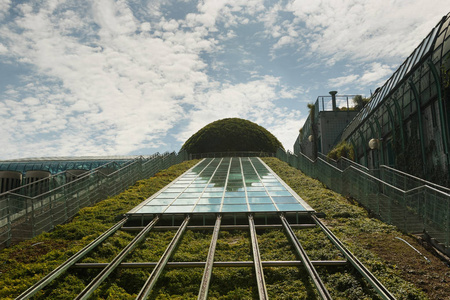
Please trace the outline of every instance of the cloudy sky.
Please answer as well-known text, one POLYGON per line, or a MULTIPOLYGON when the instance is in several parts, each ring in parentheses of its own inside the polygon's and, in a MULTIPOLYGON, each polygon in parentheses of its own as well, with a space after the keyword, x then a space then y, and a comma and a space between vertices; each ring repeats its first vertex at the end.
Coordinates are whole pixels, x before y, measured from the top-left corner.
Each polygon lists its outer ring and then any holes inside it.
POLYGON ((435 26, 442 16, 450 11, 448 0, 277 0, 270 1, 258 0, 140 0, 39 0, 0 0, 0 159, 47 156, 152 154, 158 151, 178 151, 185 140, 206 124, 227 117, 239 117, 258 123, 273 133, 290 150, 308 113, 307 105, 331 90, 338 90, 340 94, 361 94, 367 96, 385 81, 435 26))

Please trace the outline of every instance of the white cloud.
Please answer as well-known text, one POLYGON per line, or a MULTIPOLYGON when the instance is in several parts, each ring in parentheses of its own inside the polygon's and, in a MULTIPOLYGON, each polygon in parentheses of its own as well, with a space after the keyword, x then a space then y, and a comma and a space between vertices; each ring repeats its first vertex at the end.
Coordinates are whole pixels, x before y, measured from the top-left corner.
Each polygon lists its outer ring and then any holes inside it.
POLYGON ((296 136, 297 128, 293 134, 290 130, 294 123, 296 127, 300 126, 299 121, 301 114, 299 110, 291 110, 276 107, 274 101, 279 98, 287 95, 291 96, 299 91, 290 91, 284 90, 280 83, 278 78, 267 76, 263 78, 236 85, 228 85, 220 86, 203 95, 199 95, 194 103, 195 107, 190 113, 188 117, 189 123, 182 132, 177 135, 177 139, 181 142, 183 142, 200 129, 206 125, 216 120, 231 117, 236 117, 250 120, 264 127, 273 133, 276 134, 273 130, 277 130, 277 136, 286 148, 291 148, 296 136), (283 125, 286 131, 282 131, 283 125))
POLYGON ((329 85, 334 86, 337 88, 339 88, 345 85, 347 85, 351 83, 354 83, 361 77, 355 74, 351 74, 353 75, 344 76, 335 78, 333 78, 328 81, 329 85))
POLYGON ((364 86, 371 85, 380 86, 393 74, 394 70, 392 67, 375 62, 368 65, 362 65, 361 68, 363 71, 362 75, 354 74, 328 79, 328 84, 333 87, 341 89, 346 86, 352 84, 358 86, 364 86))
MULTIPOLYGON (((299 37, 296 41, 298 45, 307 45, 309 49, 309 54, 320 55, 326 57, 331 56, 336 62, 345 58, 358 59, 364 61, 389 58, 404 58, 411 53, 414 49, 446 12, 441 9, 448 6, 447 0, 435 0, 432 5, 422 0, 408 1, 373 0, 361 1, 342 1, 321 0, 317 1, 303 0, 292 0, 285 7, 281 8, 276 4, 277 9, 268 12, 269 17, 265 18, 266 32, 273 32, 274 38, 295 31, 299 37), (274 22, 277 18, 274 14, 288 11, 295 16, 293 20, 284 23, 274 22)), ((278 50, 284 45, 290 44, 277 42, 273 47, 278 50)))
POLYGON ((394 1, 280 1, 270 4, 261 0, 201 0, 188 12, 168 11, 176 5, 171 1, 148 0, 143 5, 135 1, 116 0, 82 1, 24 1, 20 4, 0 0, 0 61, 11 66, 19 66, 14 83, 7 82, 0 100, 1 143, 0 158, 32 156, 126 154, 138 150, 168 146, 167 136, 174 136, 180 143, 209 122, 226 117, 240 117, 256 122, 275 134, 287 148, 291 148, 306 113, 304 106, 298 107, 298 98, 312 100, 320 93, 331 74, 340 74, 327 82, 340 90, 369 85, 378 85, 394 71, 392 59, 407 56, 434 26, 441 14, 442 0, 428 6, 417 0, 408 2, 394 1), (336 70, 342 61, 352 66, 342 70, 336 70))

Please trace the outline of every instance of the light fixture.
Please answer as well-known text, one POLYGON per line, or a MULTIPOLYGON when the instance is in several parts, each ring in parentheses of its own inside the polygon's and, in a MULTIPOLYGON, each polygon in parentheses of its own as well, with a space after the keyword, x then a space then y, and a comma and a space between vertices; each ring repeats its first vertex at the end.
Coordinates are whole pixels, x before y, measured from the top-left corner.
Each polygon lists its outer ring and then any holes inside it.
POLYGON ((372 150, 378 149, 379 145, 379 140, 374 138, 372 138, 369 142, 369 148, 372 150))
POLYGON ((312 142, 314 139, 313 135, 310 135, 308 138, 309 142, 312 142))

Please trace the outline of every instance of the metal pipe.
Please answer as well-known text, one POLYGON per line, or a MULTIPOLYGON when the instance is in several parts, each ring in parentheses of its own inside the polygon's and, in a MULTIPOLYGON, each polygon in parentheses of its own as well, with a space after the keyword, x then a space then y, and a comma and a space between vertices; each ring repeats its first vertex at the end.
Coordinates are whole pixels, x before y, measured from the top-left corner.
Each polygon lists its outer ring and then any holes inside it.
POLYGON ((168 261, 170 257, 174 251, 184 232, 190 219, 190 217, 188 214, 179 228, 179 229, 175 235, 164 253, 160 259, 156 267, 155 267, 147 280, 136 298, 137 299, 146 299, 150 293, 152 288, 156 283, 159 277, 168 261))
POLYGON ((21 300, 30 298, 47 285, 52 281, 63 273, 92 250, 123 226, 123 225, 127 220, 127 218, 123 218, 122 220, 117 223, 112 227, 106 231, 82 249, 75 254, 70 258, 39 281, 16 298, 21 300))
MULTIPOLYGON (((253 267, 255 262, 251 261, 216 261, 211 265, 214 267, 253 267)), ((208 262, 167 262, 166 267, 169 268, 204 268, 208 262)), ((280 267, 299 266, 303 264, 302 261, 294 260, 296 261, 261 261, 263 267, 280 267)), ((348 260, 314 260, 310 262, 315 266, 342 266, 348 264, 348 260)), ((154 268, 157 264, 157 262, 147 262, 143 263, 121 263, 118 268, 128 269, 139 268, 154 268)), ((79 269, 97 269, 106 267, 109 263, 77 263, 72 266, 72 268, 79 269)))
POLYGON ((447 162, 447 170, 450 170, 449 150, 448 147, 448 127, 447 127, 445 118, 443 105, 442 94, 440 83, 440 79, 438 73, 435 66, 430 59, 426 62, 429 66, 434 78, 437 92, 438 94, 438 101, 440 120, 441 132, 442 140, 444 148, 444 152, 446 156, 447 162))
POLYGON ((94 291, 114 270, 133 249, 144 239, 146 235, 153 227, 160 218, 161 217, 157 216, 127 245, 108 265, 108 266, 101 271, 85 288, 75 299, 77 300, 86 299, 91 295, 94 291))
POLYGON ((421 148, 422 156, 424 177, 427 173, 426 162, 425 148, 424 143, 424 137, 422 119, 421 108, 420 97, 417 89, 412 80, 408 82, 413 92, 415 101, 416 101, 418 118, 419 124, 419 131, 421 148))
MULTIPOLYGON (((402 145, 402 149, 404 152, 405 148, 405 141, 403 123, 403 118, 402 116, 403 112, 401 109, 396 97, 393 97, 392 99, 396 109, 399 123, 400 135, 402 145)), ((393 129, 394 131, 394 128, 393 129)))
POLYGON ((257 239, 256 228, 255 230, 253 215, 249 214, 248 218, 249 222, 249 226, 251 238, 253 258, 254 260, 254 266, 256 275, 259 297, 261 300, 268 299, 268 296, 264 278, 263 268, 262 267, 261 260, 258 243, 257 239))
POLYGON ((303 264, 307 271, 311 277, 318 291, 321 298, 324 299, 332 299, 324 284, 320 278, 317 272, 309 259, 309 258, 295 235, 295 234, 287 221, 284 215, 280 215, 281 220, 284 226, 286 232, 293 245, 303 264))
POLYGON ((214 229, 206 262, 202 280, 198 296, 198 299, 207 299, 207 298, 212 271, 214 260, 214 256, 217 242, 220 229, 221 221, 221 215, 217 215, 216 222, 214 229))
MULTIPOLYGON (((247 230, 249 227, 248 223, 243 225, 221 225, 221 230, 247 230)), ((214 230, 216 226, 208 225, 194 225, 190 226, 186 226, 188 230, 214 230)), ((282 224, 270 224, 266 225, 255 225, 255 229, 279 229, 284 228, 282 224)), ((291 224, 291 228, 304 229, 314 228, 318 226, 315 224, 291 224)), ((154 226, 153 231, 168 230, 176 230, 180 227, 176 226, 154 226)), ((136 231, 140 231, 145 227, 136 226, 138 227, 122 227, 121 230, 131 232, 136 231)))
POLYGON ((394 300, 395 298, 377 279, 344 245, 334 235, 317 217, 313 215, 312 217, 316 224, 321 227, 322 230, 327 236, 330 240, 343 254, 346 258, 369 282, 375 289, 382 298, 388 300, 394 300))

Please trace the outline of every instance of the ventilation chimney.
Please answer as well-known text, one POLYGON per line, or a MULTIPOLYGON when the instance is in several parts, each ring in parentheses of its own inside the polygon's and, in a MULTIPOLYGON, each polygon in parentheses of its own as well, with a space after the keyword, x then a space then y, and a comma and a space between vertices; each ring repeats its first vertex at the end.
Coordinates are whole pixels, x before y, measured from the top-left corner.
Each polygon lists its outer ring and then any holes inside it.
POLYGON ((336 111, 337 110, 336 101, 336 97, 337 91, 330 91, 329 93, 332 97, 332 107, 333 111, 336 111))

